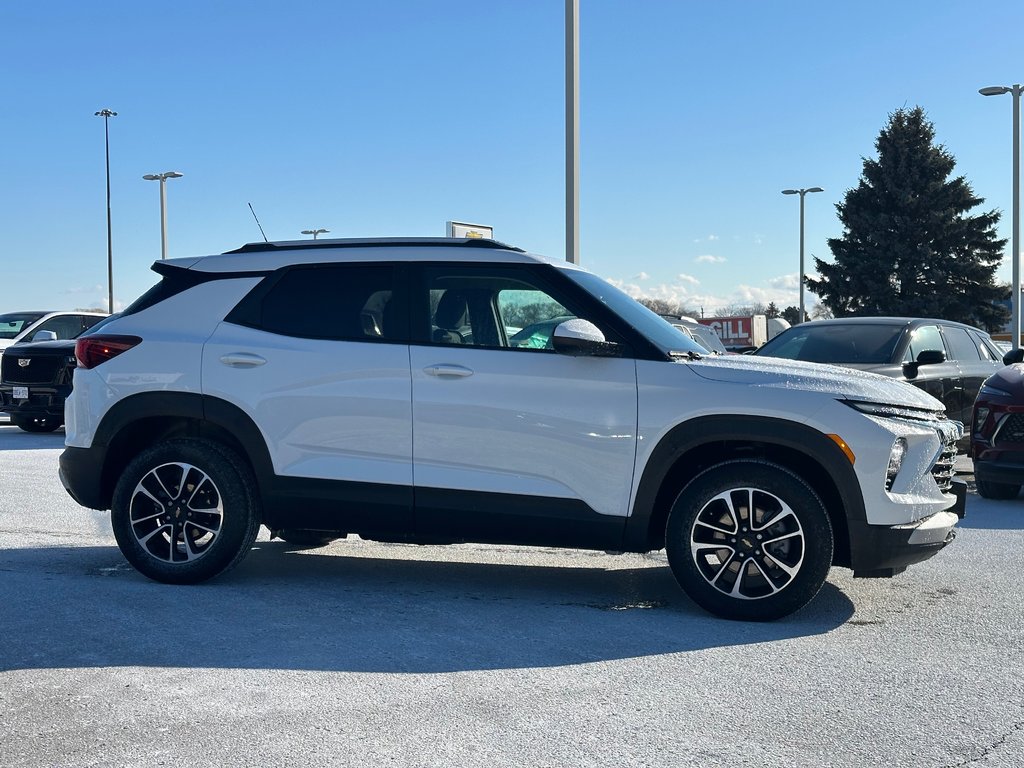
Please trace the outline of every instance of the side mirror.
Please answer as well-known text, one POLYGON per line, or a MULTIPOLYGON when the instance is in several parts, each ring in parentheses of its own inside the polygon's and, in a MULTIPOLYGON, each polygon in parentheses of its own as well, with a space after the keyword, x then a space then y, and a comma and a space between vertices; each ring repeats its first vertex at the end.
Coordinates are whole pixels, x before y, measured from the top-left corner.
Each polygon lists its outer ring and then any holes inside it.
POLYGON ((559 353, 574 356, 616 357, 622 353, 619 344, 606 341, 602 332, 591 322, 577 318, 565 321, 556 326, 551 336, 552 348, 559 353))
POLYGON ((1005 354, 1002 359, 1004 365, 1010 365, 1024 362, 1024 348, 1012 349, 1005 354))
POLYGON ((47 330, 40 330, 32 336, 32 342, 51 341, 57 341, 57 336, 56 332, 47 330))
POLYGON ((918 374, 920 366, 925 365, 932 365, 942 363, 946 361, 946 356, 944 351, 940 350, 925 350, 918 354, 916 361, 903 363, 903 373, 907 379, 914 379, 918 374))

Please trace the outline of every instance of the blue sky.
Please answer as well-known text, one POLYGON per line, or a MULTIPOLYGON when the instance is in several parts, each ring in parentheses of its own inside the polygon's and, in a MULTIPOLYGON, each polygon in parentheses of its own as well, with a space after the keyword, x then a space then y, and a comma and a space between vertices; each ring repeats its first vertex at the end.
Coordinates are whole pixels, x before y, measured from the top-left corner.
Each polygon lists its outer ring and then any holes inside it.
MULTIPOLYGON (((149 267, 160 255, 158 183, 141 180, 143 174, 177 170, 186 175, 167 184, 169 253, 173 257, 218 253, 261 238, 247 204, 251 202, 270 239, 300 239, 300 229, 327 228, 333 237, 443 235, 446 219, 491 224, 498 239, 550 256, 564 257, 564 3, 560 0, 394 0, 389 2, 94 2, 5 3, 0 8, 0 228, 0 311, 105 306, 107 260, 103 121, 94 111, 111 108, 110 135, 115 302, 122 307, 156 281, 149 267)), ((798 199, 780 194, 783 188, 821 186, 826 192, 807 197, 806 254, 830 258, 826 240, 842 234, 834 206, 853 185, 891 111, 920 104, 976 193, 1004 214, 1000 234, 1010 236, 1012 99, 981 97, 977 88, 1023 81, 1020 2, 875 1, 838 3, 662 0, 580 0, 581 260, 585 267, 639 295, 681 299, 710 313, 721 306, 752 301, 797 303, 798 199)), ((998 276, 1010 280, 1008 261, 998 276)))

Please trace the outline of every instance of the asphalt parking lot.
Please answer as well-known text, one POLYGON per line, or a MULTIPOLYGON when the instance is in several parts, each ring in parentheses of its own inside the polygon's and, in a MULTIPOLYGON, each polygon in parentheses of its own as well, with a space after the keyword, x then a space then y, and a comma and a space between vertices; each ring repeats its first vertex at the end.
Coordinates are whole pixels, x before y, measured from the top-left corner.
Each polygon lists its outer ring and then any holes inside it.
POLYGON ((891 580, 853 580, 848 571, 834 568, 822 593, 800 613, 769 625, 726 622, 703 613, 678 590, 660 553, 645 556, 491 546, 420 547, 342 540, 322 549, 301 551, 263 535, 243 565, 218 580, 192 588, 150 583, 123 563, 105 515, 80 508, 63 492, 55 472, 64 434, 32 435, 0 422, 0 766, 369 765, 424 766, 1021 766, 1024 753, 1024 499, 996 503, 971 494, 957 541, 938 556, 891 580))

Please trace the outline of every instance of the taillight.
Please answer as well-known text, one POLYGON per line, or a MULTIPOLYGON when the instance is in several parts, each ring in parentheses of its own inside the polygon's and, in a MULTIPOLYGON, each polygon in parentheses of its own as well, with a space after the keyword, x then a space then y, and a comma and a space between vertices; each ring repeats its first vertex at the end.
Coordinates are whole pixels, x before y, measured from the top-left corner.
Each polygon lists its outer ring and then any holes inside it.
POLYGON ((79 369, 91 369, 109 360, 141 343, 142 339, 136 336, 118 335, 96 335, 79 338, 76 342, 75 351, 79 369))

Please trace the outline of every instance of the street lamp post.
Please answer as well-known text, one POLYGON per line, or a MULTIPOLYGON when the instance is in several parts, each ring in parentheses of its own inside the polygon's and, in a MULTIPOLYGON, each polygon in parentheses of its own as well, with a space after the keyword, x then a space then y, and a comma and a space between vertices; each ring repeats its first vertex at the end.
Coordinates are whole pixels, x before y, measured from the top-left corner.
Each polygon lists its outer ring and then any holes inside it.
POLYGON ((329 233, 329 230, 320 228, 318 229, 302 230, 300 234, 311 235, 314 240, 316 240, 318 235, 325 233, 329 233))
POLYGON ((1012 315, 1011 326, 1012 350, 1020 349, 1021 331, 1021 285, 1020 262, 1020 100, 1024 87, 1018 83, 1011 86, 997 86, 981 88, 978 92, 986 97, 1011 93, 1013 98, 1013 182, 1012 205, 1012 291, 1011 295, 1012 315))
POLYGON ((565 183, 566 203, 566 261, 575 264, 580 264, 579 241, 579 55, 579 0, 565 0, 565 68, 566 84, 565 88, 566 104, 566 179, 565 183))
POLYGON ((106 183, 107 238, 108 292, 108 311, 111 315, 113 311, 112 253, 111 206, 109 149, 109 118, 118 115, 109 109, 104 109, 93 113, 104 118, 105 130, 106 183))
POLYGON ((782 190, 782 194, 788 195, 799 194, 800 200, 799 273, 799 323, 805 322, 804 286, 804 198, 807 193, 811 193, 824 192, 823 188, 817 187, 793 189, 782 190))
POLYGON ((167 259, 166 215, 166 199, 165 188, 166 180, 172 178, 181 178, 183 174, 176 171, 169 171, 164 173, 154 174, 148 174, 143 176, 143 180, 154 180, 160 182, 160 203, 161 225, 161 260, 167 259))

